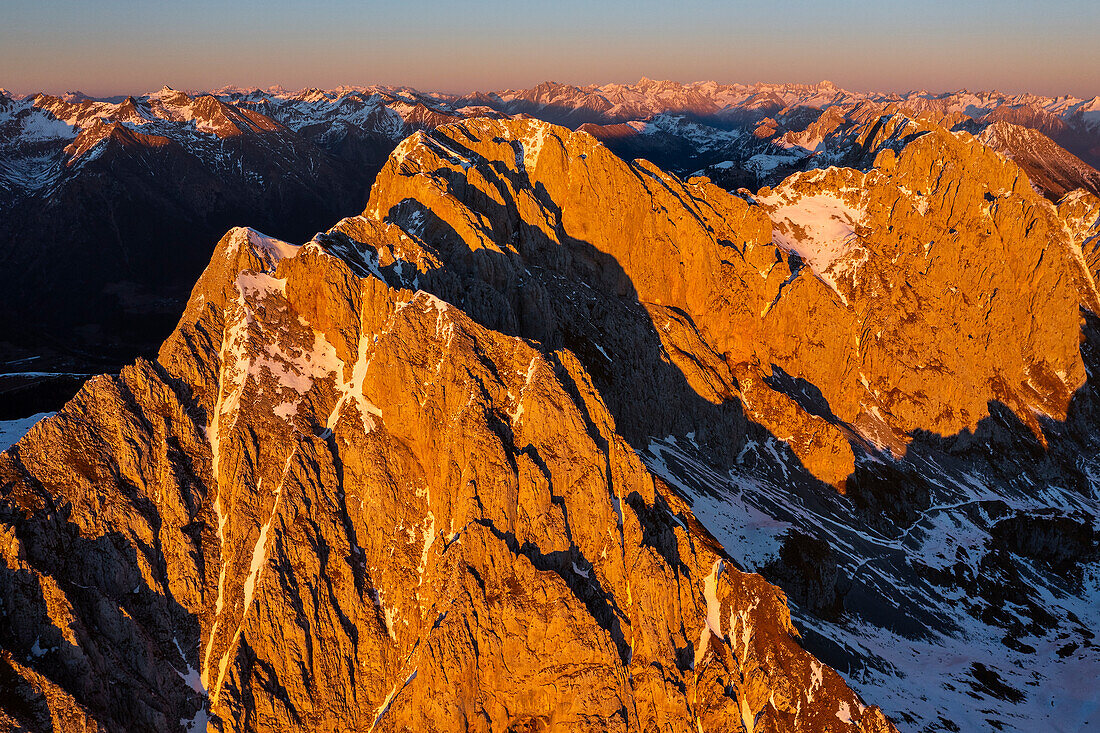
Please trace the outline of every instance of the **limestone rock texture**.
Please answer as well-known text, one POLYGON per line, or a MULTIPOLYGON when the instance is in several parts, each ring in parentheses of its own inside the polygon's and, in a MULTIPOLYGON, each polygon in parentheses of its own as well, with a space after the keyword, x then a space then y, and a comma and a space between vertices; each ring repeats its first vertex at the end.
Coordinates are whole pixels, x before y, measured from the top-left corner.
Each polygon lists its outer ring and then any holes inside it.
POLYGON ((384 243, 399 245, 408 238, 390 225, 364 221, 298 247, 241 228, 226 234, 157 362, 139 361, 115 377, 93 378, 60 414, 39 424, 0 459, 3 565, 0 574, 0 726, 13 730, 863 730, 894 730, 878 708, 865 706, 836 673, 800 648, 781 590, 738 569, 678 496, 651 474, 624 438, 585 368, 572 353, 488 329, 428 292, 389 285, 384 243), (370 242, 355 242, 342 230, 361 232, 370 242))
MULTIPOLYGON (((642 161, 623 162, 585 133, 573 133, 534 120, 510 122, 480 120, 413 136, 399 146, 372 192, 367 213, 414 233, 425 256, 446 263, 422 275, 428 288, 493 327, 552 344, 567 343, 615 295, 643 321, 638 329, 660 339, 643 361, 676 365, 672 378, 623 378, 639 363, 638 337, 605 344, 587 363, 598 378, 602 360, 613 376, 600 385, 628 439, 673 433, 688 412, 697 417, 736 400, 748 406, 720 423, 721 441, 753 421, 786 442, 815 476, 839 486, 853 470, 852 446, 900 454, 917 430, 947 436, 976 428, 996 400, 1041 433, 1038 415, 1064 419, 1069 399, 1086 381, 1080 348, 1083 306, 1097 312, 1097 292, 1080 247, 1051 203, 1033 189, 1019 167, 968 135, 925 124, 897 153, 883 146, 870 169, 833 168, 797 174, 744 200, 700 179, 680 180, 642 161), (780 394, 741 394, 746 379, 780 394), (797 387, 811 384, 821 406, 810 405, 797 387), (690 393, 670 399, 679 381, 690 393)), ((623 319, 613 328, 596 328, 585 342, 615 338, 623 319)), ((897 131, 876 133, 897 140, 897 131)))
MULTIPOLYGON (((1072 192, 1055 207, 1019 166, 968 133, 867 110, 852 166, 799 172, 771 188, 733 194, 700 177, 681 179, 644 160, 622 161, 590 135, 531 119, 472 119, 412 135, 397 147, 378 176, 365 211, 298 246, 238 228, 225 235, 158 358, 89 382, 73 401, 0 457, 0 671, 2 724, 20 730, 891 731, 894 724, 802 646, 785 593, 747 569, 756 547, 784 543, 760 569, 788 586, 818 648, 850 663, 828 643, 857 612, 889 620, 911 602, 928 604, 910 636, 924 640, 961 602, 933 583, 993 594, 962 554, 955 568, 908 568, 905 542, 931 509, 967 507, 976 523, 1000 521, 1018 507, 989 499, 932 505, 941 480, 927 446, 964 461, 950 480, 977 482, 977 456, 1053 453, 1044 470, 1071 453, 1066 435, 1093 420, 1083 335, 1100 307, 1095 281, 1096 198, 1072 192), (869 561, 884 565, 868 590, 853 578, 869 561)), ((1027 523, 1032 541, 998 545, 1038 557, 1065 521, 1027 523)), ((1085 529, 1058 569, 1092 556, 1085 529)), ((996 692, 1002 680, 982 663, 974 682, 996 692)), ((913 676, 916 697, 947 688, 913 676)), ((987 575, 1016 572, 1001 553, 987 575)), ((1085 488, 1065 507, 1094 507, 1085 488)), ((972 611, 991 624, 1004 609, 972 611)))

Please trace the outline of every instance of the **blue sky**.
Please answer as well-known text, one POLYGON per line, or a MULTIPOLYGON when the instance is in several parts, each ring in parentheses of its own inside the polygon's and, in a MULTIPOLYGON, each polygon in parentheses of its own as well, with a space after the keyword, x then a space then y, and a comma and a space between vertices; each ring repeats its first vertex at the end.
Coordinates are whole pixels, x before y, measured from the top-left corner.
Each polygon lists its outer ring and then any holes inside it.
POLYGON ((391 3, 321 0, 305 3, 282 0, 173 0, 4 0, 0 5, 0 85, 18 92, 82 90, 94 94, 149 91, 166 83, 181 88, 208 88, 229 84, 296 87, 378 82, 449 91, 529 86, 547 79, 575 83, 635 80, 641 76, 680 80, 833 82, 856 90, 991 89, 1085 96, 1100 94, 1100 2, 1079 0, 1045 3, 1011 0, 959 3, 936 0, 895 3, 854 0, 721 2, 702 0, 580 2, 576 0, 446 2, 419 0, 391 3))

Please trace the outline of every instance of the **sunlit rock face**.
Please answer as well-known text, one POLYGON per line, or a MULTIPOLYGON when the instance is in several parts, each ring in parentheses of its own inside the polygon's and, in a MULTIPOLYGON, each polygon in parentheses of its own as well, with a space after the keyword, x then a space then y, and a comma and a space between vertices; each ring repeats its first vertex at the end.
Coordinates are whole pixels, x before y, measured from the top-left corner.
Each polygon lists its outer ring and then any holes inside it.
MULTIPOLYGON (((539 123, 479 121, 412 137, 398 148, 374 189, 367 211, 418 234, 434 258, 446 264, 423 280, 429 288, 495 327, 555 345, 580 327, 577 300, 610 301, 644 310, 663 351, 695 394, 715 403, 737 398, 738 374, 779 384, 773 367, 818 389, 833 422, 819 427, 841 445, 832 452, 790 440, 825 480, 841 481, 853 468, 844 428, 882 449, 901 453, 915 430, 947 435, 974 429, 996 399, 1038 430, 1037 414, 1064 420, 1068 400, 1086 381, 1080 350, 1081 306, 1096 309, 1096 288, 1076 244, 1052 205, 1032 190, 1020 169, 968 136, 933 128, 906 145, 899 156, 886 149, 872 170, 832 169, 801 173, 744 201, 698 178, 684 182, 641 161, 626 164, 586 135, 539 123), (477 284, 452 285, 457 276, 477 284)), ((627 386, 620 427, 628 437, 674 432, 676 416, 655 424, 667 385, 657 384, 647 405, 635 399, 637 386, 627 386)), ((600 344, 592 365, 606 357, 612 382, 637 359, 616 359, 616 345, 600 344)), ((797 417, 816 428, 821 416, 797 417)), ((777 408, 756 410, 764 422, 777 408)), ((623 348, 636 349, 640 339, 632 338, 623 348)), ((780 425, 767 425, 782 440, 780 425)), ((679 400, 668 411, 683 413, 679 400)))
POLYGON ((157 363, 139 362, 116 378, 95 378, 59 415, 40 424, 3 459, 7 544, 2 589, 9 625, 4 662, 14 698, 3 707, 10 722, 31 728, 97 726, 107 729, 423 729, 715 730, 821 730, 830 725, 874 732, 893 729, 876 707, 867 708, 835 673, 800 648, 781 591, 738 567, 621 436, 589 375, 574 355, 487 329, 432 294, 389 286, 393 253, 412 241, 391 225, 363 222, 363 243, 336 232, 299 248, 240 228, 226 235, 157 363))
POLYGON ((474 119, 407 137, 383 166, 364 211, 299 247, 241 228, 224 236, 159 357, 91 381, 72 402, 0 457, 4 555, 0 671, 14 695, 0 709, 14 728, 54 729, 647 730, 894 730, 876 702, 901 729, 1020 727, 1045 715, 1073 726, 1088 718, 1087 692, 1066 682, 1096 667, 1095 439, 1095 199, 1076 194, 1055 208, 1017 165, 969 134, 926 121, 859 134, 871 159, 859 167, 802 171, 755 193, 732 194, 700 176, 684 180, 642 160, 624 162, 592 136, 534 120, 474 119))

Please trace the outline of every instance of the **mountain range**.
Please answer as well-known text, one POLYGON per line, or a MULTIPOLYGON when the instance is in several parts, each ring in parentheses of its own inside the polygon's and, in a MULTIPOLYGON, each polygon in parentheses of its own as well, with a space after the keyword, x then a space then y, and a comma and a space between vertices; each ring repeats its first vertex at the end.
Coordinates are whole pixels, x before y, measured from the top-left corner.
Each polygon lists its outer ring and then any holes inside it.
POLYGON ((579 87, 548 82, 529 89, 458 96, 379 86, 297 91, 226 88, 207 93, 162 90, 141 96, 98 100, 82 94, 14 96, 0 90, 0 285, 6 293, 0 325, 0 357, 5 361, 39 357, 38 371, 87 371, 117 367, 139 354, 151 355, 173 326, 218 237, 230 226, 247 225, 296 242, 361 209, 376 174, 396 144, 413 132, 475 116, 531 117, 588 131, 625 159, 643 157, 678 175, 705 174, 729 190, 777 183, 792 172, 835 165, 868 166, 879 146, 904 144, 907 124, 935 124, 984 136, 986 144, 1014 159, 1052 200, 1078 188, 1100 195, 1100 100, 968 92, 885 94, 847 92, 827 82, 816 85, 680 83, 642 80, 635 84, 579 87), (153 243, 147 237, 149 226, 162 232, 153 243))
MULTIPOLYGON (((79 132, 70 139, 41 138, 41 169, 60 148, 57 176, 34 192, 11 182, 13 208, 54 197, 140 156, 156 135, 211 167, 247 150, 295 148, 236 167, 256 199, 299 191, 344 206, 310 181, 362 198, 355 212, 299 237, 234 226, 212 246, 192 240, 186 255, 206 260, 170 331, 157 351, 88 382, 0 457, 0 718, 10 730, 601 730, 858 731, 1084 730, 1097 721, 1100 611, 1100 402, 1100 202, 1096 189, 1097 101, 983 94, 854 95, 832 86, 679 84, 644 80, 633 86, 563 87, 457 97, 383 88, 301 91, 224 89, 202 97, 170 91, 118 101, 8 97, 0 129, 26 130, 53 118, 79 132), (337 175, 352 160, 358 183, 337 175)), ((152 210, 143 229, 146 256, 182 255, 182 231, 152 210)), ((60 262, 56 289, 84 269, 60 262)), ((30 170, 10 151, 4 175, 30 170)))

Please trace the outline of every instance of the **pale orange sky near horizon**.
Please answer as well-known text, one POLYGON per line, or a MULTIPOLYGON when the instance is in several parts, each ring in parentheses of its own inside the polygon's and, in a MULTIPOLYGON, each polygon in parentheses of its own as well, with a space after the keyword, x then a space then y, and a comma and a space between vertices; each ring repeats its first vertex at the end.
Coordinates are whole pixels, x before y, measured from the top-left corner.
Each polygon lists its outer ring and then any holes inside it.
POLYGON ((901 5, 864 0, 778 1, 767 4, 685 0, 675 4, 611 1, 593 7, 578 0, 446 3, 435 0, 408 0, 400 5, 334 0, 303 4, 287 0, 171 3, 156 0, 42 1, 7 0, 0 9, 0 85, 18 93, 80 90, 93 95, 135 94, 169 86, 205 90, 225 85, 305 87, 381 83, 452 92, 529 87, 546 80, 580 84, 635 81, 640 77, 686 81, 711 79, 721 82, 815 82, 826 79, 856 91, 955 90, 960 88, 1088 97, 1100 94, 1100 46, 1093 37, 1100 24, 1100 3, 1071 0, 1044 4, 1015 0, 970 2, 964 8, 943 0, 917 0, 901 5))

